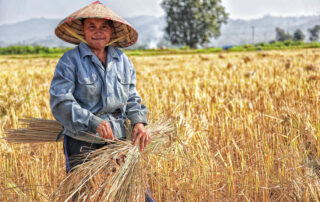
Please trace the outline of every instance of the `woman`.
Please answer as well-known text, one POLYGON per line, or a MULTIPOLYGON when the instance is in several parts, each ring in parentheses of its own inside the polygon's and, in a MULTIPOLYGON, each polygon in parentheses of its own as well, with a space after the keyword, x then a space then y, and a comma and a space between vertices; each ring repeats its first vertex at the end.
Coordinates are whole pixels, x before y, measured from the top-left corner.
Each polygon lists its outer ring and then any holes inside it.
POLYGON ((66 158, 66 162, 67 172, 70 172, 79 163, 72 160, 75 155, 88 151, 88 149, 96 149, 105 145, 105 141, 101 141, 102 138, 111 140, 125 138, 125 133, 124 122, 127 117, 133 126, 133 139, 134 145, 140 144, 140 150, 143 151, 146 146, 150 141, 150 137, 144 126, 147 122, 147 110, 145 106, 141 104, 141 99, 136 90, 136 74, 132 63, 124 53, 116 47, 127 47, 134 44, 137 40, 137 33, 132 26, 101 3, 97 1, 77 11, 61 21, 55 30, 55 34, 64 41, 74 44, 79 44, 78 46, 64 54, 60 59, 56 67, 50 90, 50 104, 53 115, 64 127, 63 131, 59 134, 58 139, 64 135, 64 150, 66 158))

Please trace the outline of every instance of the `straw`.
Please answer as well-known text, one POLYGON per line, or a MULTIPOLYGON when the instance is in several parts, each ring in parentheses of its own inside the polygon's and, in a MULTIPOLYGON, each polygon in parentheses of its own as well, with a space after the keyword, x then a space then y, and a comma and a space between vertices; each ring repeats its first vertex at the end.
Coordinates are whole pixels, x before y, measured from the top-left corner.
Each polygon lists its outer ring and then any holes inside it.
POLYGON ((61 132, 62 128, 62 126, 57 121, 53 120, 42 119, 30 117, 26 117, 25 119, 20 119, 19 122, 20 127, 24 127, 22 128, 5 130, 6 137, 3 138, 9 143, 28 143, 51 142, 56 142, 57 135, 61 132))
MULTIPOLYGON (((89 160, 77 166, 74 171, 66 177, 52 196, 52 200, 63 201, 73 200, 78 201, 143 201, 147 192, 146 174, 147 170, 142 165, 143 159, 147 159, 153 155, 159 155, 169 149, 172 145, 173 136, 175 136, 175 130, 170 120, 160 120, 155 123, 151 123, 148 127, 148 131, 151 137, 151 142, 141 154, 137 146, 133 146, 132 141, 128 140, 124 141, 116 140, 113 143, 102 148, 85 154, 79 155, 79 160, 85 158, 89 160)), ((131 130, 126 130, 130 133, 131 130)), ((127 134, 129 136, 132 134, 127 134)))
MULTIPOLYGON (((142 153, 139 152, 138 146, 134 146, 131 140, 132 134, 132 126, 127 121, 126 128, 126 141, 117 140, 113 141, 103 139, 107 142, 112 144, 107 145, 100 149, 80 155, 75 158, 76 161, 81 161, 82 164, 76 166, 72 173, 67 176, 52 195, 52 201, 66 201, 70 200, 87 201, 143 201, 147 192, 146 175, 146 168, 142 167, 143 159, 147 159, 154 155, 160 155, 172 146, 172 142, 178 138, 175 138, 176 132, 171 120, 162 118, 155 122, 151 121, 146 127, 148 132, 151 137, 151 141, 142 153), (87 162, 82 162, 84 158, 87 162)), ((12 129, 5 131, 6 135, 5 139, 10 143, 28 143, 55 142, 57 134, 61 131, 62 128, 58 121, 28 117, 20 120, 19 124, 26 128, 12 129)))
POLYGON ((63 19, 55 29, 56 36, 65 41, 74 44, 78 44, 82 42, 86 43, 83 36, 84 36, 83 27, 81 20, 88 18, 99 18, 113 21, 113 29, 110 38, 110 42, 108 45, 112 44, 112 46, 122 48, 130 46, 137 42, 138 38, 138 34, 131 24, 119 16, 113 11, 104 5, 100 3, 93 3, 81 9, 80 9, 63 19))

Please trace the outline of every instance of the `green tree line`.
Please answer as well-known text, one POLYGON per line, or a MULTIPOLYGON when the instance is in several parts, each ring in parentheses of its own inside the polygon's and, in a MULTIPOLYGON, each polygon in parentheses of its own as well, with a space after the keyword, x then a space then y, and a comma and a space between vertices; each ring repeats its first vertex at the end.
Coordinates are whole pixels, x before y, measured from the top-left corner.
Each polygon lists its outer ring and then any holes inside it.
MULTIPOLYGON (((304 41, 306 37, 306 35, 300 30, 302 29, 297 29, 293 34, 289 34, 291 33, 285 31, 285 30, 278 27, 276 29, 276 41, 286 41, 290 40, 297 41, 304 41)), ((308 29, 309 35, 309 40, 312 41, 317 41, 319 40, 320 30, 320 25, 316 25, 313 27, 308 29)))
POLYGON ((29 45, 27 46, 16 46, 0 47, 0 54, 5 55, 10 54, 48 54, 59 53, 63 53, 71 49, 72 48, 58 47, 51 47, 37 46, 33 46, 29 45))

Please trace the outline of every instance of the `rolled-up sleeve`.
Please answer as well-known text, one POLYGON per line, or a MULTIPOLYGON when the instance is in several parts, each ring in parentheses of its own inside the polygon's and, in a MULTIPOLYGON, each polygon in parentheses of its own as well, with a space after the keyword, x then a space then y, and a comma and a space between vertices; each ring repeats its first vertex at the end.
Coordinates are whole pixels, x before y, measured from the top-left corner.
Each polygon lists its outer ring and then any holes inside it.
POLYGON ((73 95, 75 88, 75 66, 71 60, 67 55, 62 56, 57 65, 51 85, 50 90, 50 105, 53 115, 58 122, 65 128, 73 133, 77 133, 81 131, 89 131, 95 133, 98 126, 103 120, 86 109, 82 108, 76 100, 73 95))
POLYGON ((129 88, 129 97, 127 102, 126 113, 128 118, 131 122, 132 125, 135 125, 137 123, 142 123, 146 125, 147 123, 147 109, 145 105, 141 104, 142 99, 141 98, 136 89, 136 73, 132 63, 129 60, 130 66, 131 78, 131 82, 129 88))

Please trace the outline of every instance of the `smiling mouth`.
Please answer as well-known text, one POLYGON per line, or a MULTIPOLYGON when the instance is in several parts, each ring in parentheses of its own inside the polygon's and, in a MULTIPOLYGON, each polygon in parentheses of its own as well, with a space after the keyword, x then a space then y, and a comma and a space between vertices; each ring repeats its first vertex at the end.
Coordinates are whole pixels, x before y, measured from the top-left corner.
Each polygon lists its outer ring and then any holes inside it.
POLYGON ((105 40, 105 38, 92 38, 92 40, 105 40))

